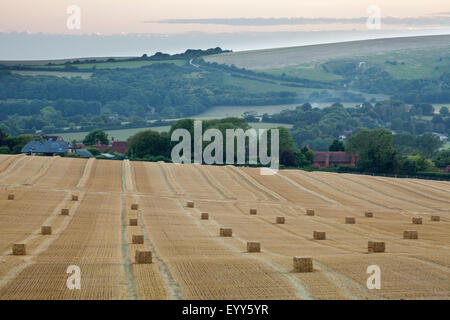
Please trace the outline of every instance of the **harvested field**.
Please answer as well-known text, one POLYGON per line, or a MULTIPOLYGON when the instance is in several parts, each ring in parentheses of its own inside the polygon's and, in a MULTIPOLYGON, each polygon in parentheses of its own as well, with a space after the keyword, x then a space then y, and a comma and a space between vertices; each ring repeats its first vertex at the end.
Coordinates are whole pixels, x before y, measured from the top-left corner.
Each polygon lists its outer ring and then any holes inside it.
POLYGON ((450 299, 450 183, 446 182, 286 170, 274 176, 260 176, 259 169, 224 166, 179 165, 159 163, 0 155, 0 299, 450 299), (381 289, 368 290, 366 268, 376 264, 381 270, 381 289), (67 281, 71 275, 67 271, 70 266, 78 266, 81 272, 80 289, 68 289, 67 281), (12 255, 13 244, 26 246, 26 255, 12 255), (385 243, 385 251, 379 249, 371 250, 369 243, 385 243), (232 229, 232 236, 221 236, 221 230, 232 229), (413 218, 422 217, 422 224, 412 224, 413 218), (346 223, 346 217, 355 218, 356 224, 346 223), (308 257, 313 262, 298 260, 294 257, 308 257), (69 215, 61 215, 61 209, 69 209, 69 215), (72 194, 78 195, 78 201, 72 201, 72 194), (14 200, 8 200, 8 194, 14 194, 14 200), (314 215, 307 215, 307 210, 314 210, 314 215), (186 206, 190 200, 196 205, 186 206))

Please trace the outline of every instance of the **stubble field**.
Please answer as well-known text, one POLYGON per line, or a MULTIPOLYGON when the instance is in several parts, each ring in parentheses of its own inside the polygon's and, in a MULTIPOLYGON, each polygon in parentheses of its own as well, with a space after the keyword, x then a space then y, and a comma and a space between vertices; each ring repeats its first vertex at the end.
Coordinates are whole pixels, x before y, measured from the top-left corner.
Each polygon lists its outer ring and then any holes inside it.
POLYGON ((273 176, 261 176, 259 169, 225 166, 180 165, 159 163, 17 156, 0 155, 0 299, 450 299, 450 182, 407 179, 396 179, 320 172, 282 171, 273 176), (292 260, 295 255, 312 257, 314 272, 294 273, 292 260), (381 269, 381 289, 368 290, 366 268, 375 264, 381 269), (69 290, 65 282, 71 276, 66 271, 71 264, 81 269, 81 289, 69 290), (152 264, 136 264, 135 250, 152 251, 152 264), (387 252, 368 254, 367 241, 384 241, 387 252), (247 253, 247 241, 261 242, 261 252, 247 253), (11 247, 18 243, 26 245, 26 255, 12 255, 11 247), (404 230, 416 230, 420 236, 417 240, 403 239, 404 230), (232 228, 232 237, 219 237, 219 228, 232 228), (326 240, 313 240, 313 231, 326 231, 326 240), (52 235, 41 235, 41 226, 52 226, 52 235), (144 243, 133 244, 133 235, 143 235, 144 243), (356 217, 356 224, 344 224, 347 216, 356 217), (423 217, 423 224, 412 224, 412 217, 423 217), (276 217, 285 217, 285 224, 276 224, 276 217), (305 215, 308 208, 316 211, 314 216, 305 215), (200 219, 203 212, 209 213, 209 220, 200 219), (194 201, 194 209, 186 206, 187 201, 194 201), (256 215, 249 215, 250 208, 258 209, 256 215), (62 208, 69 209, 69 215, 61 215, 62 208), (365 217, 365 211, 373 212, 373 218, 365 217), (431 216, 440 216, 440 221, 431 221, 431 216), (131 204, 138 204, 138 210, 131 210, 131 204), (137 219, 137 225, 130 225, 130 219, 137 219), (72 195, 78 195, 78 201, 72 201, 72 195), (9 194, 14 194, 14 200, 8 200, 9 194))

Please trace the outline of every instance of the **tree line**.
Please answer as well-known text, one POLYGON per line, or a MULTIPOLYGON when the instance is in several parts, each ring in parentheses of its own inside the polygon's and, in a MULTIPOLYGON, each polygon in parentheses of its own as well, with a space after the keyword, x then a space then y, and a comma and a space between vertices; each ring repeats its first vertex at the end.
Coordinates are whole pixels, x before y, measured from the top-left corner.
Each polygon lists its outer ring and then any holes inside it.
POLYGON ((109 126, 126 122, 141 120, 154 120, 183 118, 198 114, 213 106, 240 105, 267 105, 293 103, 296 98, 295 92, 283 91, 272 91, 260 93, 249 92, 241 87, 226 82, 223 73, 200 71, 188 64, 180 66, 170 63, 160 63, 134 69, 113 69, 95 70, 90 79, 56 77, 52 76, 29 76, 14 74, 9 71, 0 71, 0 127, 11 134, 33 133, 37 130, 50 131, 54 130, 59 131, 69 127, 91 127, 94 122, 98 127, 102 125, 109 126))
POLYGON ((273 115, 264 114, 261 121, 292 124, 291 134, 297 147, 308 145, 314 150, 327 150, 329 145, 337 138, 342 135, 347 136, 352 133, 356 133, 364 128, 370 129, 385 128, 395 132, 400 137, 407 135, 408 137, 421 135, 432 132, 439 133, 445 135, 450 135, 450 119, 448 107, 442 106, 439 113, 434 113, 433 105, 425 103, 410 105, 397 101, 389 100, 373 104, 366 102, 355 108, 346 108, 341 104, 337 103, 325 108, 314 108, 308 103, 299 106, 292 110, 285 110, 273 115))

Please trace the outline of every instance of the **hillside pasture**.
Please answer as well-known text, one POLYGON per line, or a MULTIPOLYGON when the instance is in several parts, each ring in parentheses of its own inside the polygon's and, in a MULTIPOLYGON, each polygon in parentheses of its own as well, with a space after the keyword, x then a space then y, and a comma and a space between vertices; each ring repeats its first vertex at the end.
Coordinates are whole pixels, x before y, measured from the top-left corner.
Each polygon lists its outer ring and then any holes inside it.
POLYGON ((88 79, 91 77, 92 73, 86 72, 75 72, 53 71, 41 71, 19 70, 15 70, 11 73, 27 76, 53 76, 63 78, 70 78, 79 77, 84 80, 88 79))
POLYGON ((358 57, 387 54, 393 52, 401 50, 416 50, 434 48, 448 48, 450 41, 450 35, 440 35, 438 36, 410 37, 378 39, 325 44, 305 46, 281 48, 245 51, 226 53, 205 57, 206 61, 234 65, 238 67, 256 70, 272 69, 300 65, 307 63, 324 61, 335 59, 358 57))

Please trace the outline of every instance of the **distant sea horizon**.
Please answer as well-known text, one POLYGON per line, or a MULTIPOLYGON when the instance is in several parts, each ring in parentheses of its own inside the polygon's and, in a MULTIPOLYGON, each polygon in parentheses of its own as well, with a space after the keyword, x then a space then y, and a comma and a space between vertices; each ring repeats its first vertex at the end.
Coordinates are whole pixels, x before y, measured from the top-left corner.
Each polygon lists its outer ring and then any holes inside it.
POLYGON ((318 31, 268 32, 210 33, 192 32, 181 34, 138 34, 116 35, 66 35, 35 33, 35 34, 13 32, 9 33, 0 33, 0 60, 28 61, 33 60, 50 60, 97 57, 133 57, 145 54, 152 55, 157 52, 163 52, 172 54, 183 52, 188 49, 205 49, 219 47, 230 50, 237 51, 253 50, 322 44, 383 38, 423 36, 430 35, 450 35, 450 29, 395 30, 382 30, 318 31))

